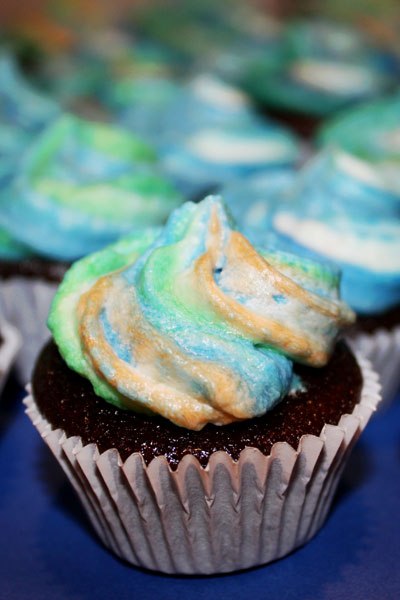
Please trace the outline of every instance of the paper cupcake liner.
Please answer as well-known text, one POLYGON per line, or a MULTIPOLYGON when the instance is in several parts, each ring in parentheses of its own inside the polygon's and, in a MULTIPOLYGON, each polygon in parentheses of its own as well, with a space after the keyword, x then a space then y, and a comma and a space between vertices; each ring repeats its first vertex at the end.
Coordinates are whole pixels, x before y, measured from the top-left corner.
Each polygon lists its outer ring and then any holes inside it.
POLYGON ((359 357, 364 379, 361 399, 351 415, 343 415, 337 426, 325 425, 319 437, 312 435, 303 436, 296 451, 287 442, 275 443, 268 457, 255 448, 245 448, 236 462, 224 451, 213 453, 206 468, 202 468, 195 457, 188 455, 182 459, 176 471, 171 471, 165 456, 155 457, 147 467, 139 453, 134 453, 123 463, 116 448, 100 454, 96 444, 83 445, 80 436, 69 437, 60 429, 53 430, 49 422, 40 415, 32 395, 26 398, 27 413, 64 470, 87 511, 94 528, 105 545, 122 558, 137 566, 172 574, 208 574, 229 572, 264 564, 281 557, 307 542, 321 527, 331 503, 342 470, 352 447, 380 400, 378 379, 367 361, 359 357))
POLYGON ((400 325, 391 330, 380 329, 372 334, 362 333, 358 333, 352 336, 348 341, 352 347, 353 351, 361 353, 364 357, 368 359, 379 376, 382 389, 382 401, 379 406, 380 410, 388 408, 398 392, 400 391, 400 325))
POLYGON ((0 394, 2 389, 19 350, 21 345, 21 337, 17 329, 5 321, 0 318, 0 335, 1 339, 0 344, 0 394))
POLYGON ((16 360, 16 370, 19 381, 24 385, 30 380, 33 366, 38 353, 46 340, 51 336, 46 324, 47 318, 52 300, 59 284, 36 279, 27 278, 16 276, 1 281, 0 290, 0 312, 8 322, 16 326, 22 335, 23 341, 21 348, 16 360))

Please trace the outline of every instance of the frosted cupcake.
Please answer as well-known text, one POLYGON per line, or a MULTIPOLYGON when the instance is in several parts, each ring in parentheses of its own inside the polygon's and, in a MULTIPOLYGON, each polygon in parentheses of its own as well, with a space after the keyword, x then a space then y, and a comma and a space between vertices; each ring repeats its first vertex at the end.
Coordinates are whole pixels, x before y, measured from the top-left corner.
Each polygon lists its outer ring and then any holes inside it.
POLYGON ((273 225, 278 232, 287 236, 303 251, 307 249, 339 264, 343 268, 342 291, 343 298, 358 312, 361 329, 364 318, 375 315, 375 331, 368 324, 367 335, 357 333, 354 338, 355 344, 363 349, 373 361, 382 378, 384 399, 388 399, 396 393, 399 382, 398 371, 400 329, 397 315, 400 302, 400 240, 399 193, 392 186, 391 177, 386 177, 386 171, 373 163, 365 161, 338 149, 332 148, 322 152, 304 169, 290 194, 289 201, 273 216, 273 225))
POLYGON ((386 50, 377 47, 360 32, 349 27, 326 21, 312 20, 294 22, 288 25, 282 40, 280 61, 258 61, 248 73, 247 87, 258 99, 277 111, 275 115, 289 122, 301 133, 309 135, 322 118, 350 104, 374 97, 396 84, 400 70, 400 65, 396 57, 386 50))
POLYGON ((181 197, 164 177, 157 174, 155 153, 146 143, 123 131, 105 124, 91 123, 65 114, 41 134, 28 149, 19 162, 16 174, 3 188, 0 212, 0 223, 9 239, 19 243, 17 256, 2 259, 0 266, 0 273, 3 280, 1 298, 2 309, 9 320, 17 325, 32 341, 25 344, 26 356, 22 370, 24 376, 29 371, 38 342, 48 335, 45 326, 45 319, 55 289, 66 269, 66 263, 104 246, 131 231, 162 223, 174 207, 181 203, 181 197), (21 254, 27 251, 31 253, 23 261, 21 254))
MULTIPOLYGON (((278 238, 272 228, 273 215, 285 201, 285 197, 289 193, 296 179, 296 170, 289 168, 269 172, 268 171, 231 181, 220 188, 220 192, 232 215, 243 233, 257 245, 270 247, 271 244, 278 247, 279 243, 273 243, 273 237, 278 238)), ((286 239, 279 244, 284 247, 286 239)))
POLYGON ((20 74, 11 56, 4 54, 0 54, 0 186, 4 179, 13 172, 15 162, 33 137, 47 124, 59 114, 59 108, 54 102, 33 89, 20 74))
POLYGON ((292 166, 299 160, 300 148, 296 139, 290 132, 270 121, 257 116, 248 97, 233 86, 227 84, 217 77, 204 74, 192 80, 172 105, 165 115, 165 137, 160 147, 160 158, 163 169, 189 197, 197 197, 205 191, 217 188, 229 181, 264 171, 274 171, 292 166))
POLYGON ((28 414, 62 465, 83 502, 97 532, 108 547, 133 564, 170 573, 218 573, 249 567, 279 558, 310 539, 323 523, 348 451, 378 402, 376 378, 362 360, 360 365, 344 344, 334 345, 341 329, 354 320, 354 314, 338 297, 339 272, 325 264, 281 252, 257 251, 233 226, 219 197, 210 197, 199 204, 187 203, 172 214, 164 230, 130 237, 75 264, 67 274, 54 301, 48 322, 55 340, 46 346, 38 360, 33 379, 33 396, 27 397, 28 414))

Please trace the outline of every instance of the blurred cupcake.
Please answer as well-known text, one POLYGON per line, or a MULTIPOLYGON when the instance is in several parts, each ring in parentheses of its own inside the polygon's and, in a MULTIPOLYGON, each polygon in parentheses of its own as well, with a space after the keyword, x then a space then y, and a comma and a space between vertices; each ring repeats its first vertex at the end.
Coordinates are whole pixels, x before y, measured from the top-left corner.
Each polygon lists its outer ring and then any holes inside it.
POLYGON ((395 394, 399 386, 400 328, 400 234, 399 189, 394 189, 391 177, 375 163, 363 160, 336 148, 325 149, 306 166, 284 201, 273 217, 273 226, 279 233, 288 237, 301 251, 308 250, 338 263, 343 269, 342 296, 359 315, 358 330, 353 337, 356 348, 360 347, 374 363, 382 378, 383 396, 387 401, 395 394), (361 333, 366 316, 369 323, 365 334, 361 333), (372 315, 375 323, 374 329, 370 328, 372 315))
POLYGON ((217 189, 221 185, 233 179, 268 170, 274 170, 292 166, 299 160, 299 149, 292 135, 273 123, 264 122, 235 125, 206 127, 188 135, 170 141, 161 151, 161 162, 164 172, 171 178, 187 197, 195 198, 209 191, 217 189))
POLYGON ((0 186, 5 178, 13 172, 15 163, 26 146, 41 129, 59 114, 60 110, 53 101, 33 89, 24 79, 19 72, 14 60, 7 54, 0 54, 0 186))
POLYGON ((210 197, 199 204, 187 203, 173 213, 162 233, 149 232, 130 237, 76 263, 67 274, 54 301, 48 323, 55 339, 40 354, 33 378, 33 395, 26 398, 27 412, 74 485, 102 541, 131 564, 169 573, 221 573, 254 566, 279 558, 308 541, 322 525, 349 451, 379 400, 376 376, 341 343, 334 346, 340 330, 354 320, 354 314, 338 297, 338 270, 316 261, 267 250, 258 252, 234 228, 219 197, 210 197))
POLYGON ((309 136, 321 119, 350 104, 375 97, 396 84, 400 71, 400 63, 394 54, 382 47, 378 47, 360 32, 347 26, 321 20, 309 20, 291 22, 284 32, 281 44, 280 59, 272 62, 268 59, 256 61, 248 73, 246 87, 255 97, 274 111, 274 115, 289 123, 300 133, 309 136))
POLYGON ((231 180, 255 173, 267 170, 273 171, 294 165, 300 158, 300 148, 295 137, 288 131, 272 122, 261 118, 257 115, 249 98, 235 87, 210 74, 202 73, 184 85, 165 111, 159 145, 160 159, 163 170, 189 198, 201 197, 207 192, 231 180))
POLYGON ((374 170, 380 173, 385 185, 395 193, 400 194, 399 168, 400 162, 400 88, 393 94, 341 113, 341 115, 326 122, 319 131, 317 138, 321 145, 337 147, 361 159, 372 163, 374 170))
POLYGON ((169 182, 157 173, 156 156, 151 147, 128 133, 108 125, 88 122, 69 115, 63 115, 34 141, 18 163, 16 173, 1 191, 0 224, 10 245, 12 241, 15 255, 4 253, 0 262, 1 292, 0 298, 1 308, 9 320, 17 325, 26 338, 21 357, 22 378, 30 375, 33 358, 39 344, 48 336, 45 321, 52 297, 68 263, 106 245, 131 231, 164 222, 173 208, 181 203, 181 197, 169 182))
POLYGON ((240 229, 254 244, 268 247, 279 245, 272 243, 272 238, 276 233, 271 231, 273 215, 284 200, 285 194, 291 189, 296 179, 296 170, 287 168, 271 172, 267 171, 232 181, 221 187, 219 191, 240 229))

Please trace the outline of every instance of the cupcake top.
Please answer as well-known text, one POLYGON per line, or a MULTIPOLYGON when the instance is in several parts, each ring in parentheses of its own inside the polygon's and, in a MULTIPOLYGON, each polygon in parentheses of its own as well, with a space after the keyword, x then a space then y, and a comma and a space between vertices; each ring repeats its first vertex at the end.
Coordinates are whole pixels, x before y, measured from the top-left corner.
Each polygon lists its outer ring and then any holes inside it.
POLYGON ((68 365, 89 379, 98 395, 120 407, 159 414, 186 428, 199 430, 208 422, 220 425, 262 415, 299 384, 293 379, 292 360, 319 367, 327 363, 340 329, 354 319, 353 313, 338 297, 339 276, 337 271, 322 263, 279 252, 258 251, 234 228, 220 198, 211 196, 198 204, 187 203, 175 211, 162 232, 150 231, 125 239, 107 249, 79 261, 68 272, 54 300, 48 323, 57 344, 68 365))
POLYGON ((248 84, 252 92, 275 107, 317 116, 323 116, 352 102, 375 96, 394 84, 399 74, 400 66, 399 61, 387 51, 374 46, 361 32, 346 26, 322 20, 295 21, 288 25, 283 35, 280 53, 280 59, 273 62, 261 60, 250 72, 248 84))
POLYGON ((296 170, 289 168, 268 172, 266 171, 228 182, 219 191, 242 232, 245 233, 250 230, 260 231, 260 239, 265 241, 266 232, 271 228, 274 213, 284 201, 286 193, 290 191, 296 179, 296 170))
POLYGON ((41 130, 48 122, 56 117, 59 112, 58 106, 52 101, 34 90, 23 78, 19 73, 15 63, 9 55, 4 54, 0 56, 0 181, 12 170, 14 163, 34 134, 41 130))
POLYGON ((162 167, 184 193, 190 196, 205 192, 229 179, 264 169, 291 165, 298 159, 299 149, 297 141, 293 134, 256 114, 249 97, 236 87, 228 84, 213 74, 202 72, 183 84, 163 78, 128 78, 112 91, 115 103, 120 96, 120 107, 116 108, 117 120, 132 131, 138 131, 159 150, 162 167))
POLYGON ((34 141, 20 161, 15 175, 1 192, 0 223, 10 235, 42 256, 59 260, 69 261, 101 248, 130 231, 140 229, 144 226, 161 223, 166 219, 172 209, 181 203, 181 197, 166 179, 157 174, 155 152, 145 143, 131 135, 109 125, 85 121, 69 115, 63 115, 34 141))
POLYGON ((389 189, 384 178, 371 162, 367 162, 335 148, 329 148, 322 152, 303 169, 291 191, 289 201, 273 216, 273 224, 277 231, 288 236, 298 245, 311 250, 338 263, 343 268, 342 297, 359 313, 380 313, 400 303, 400 196, 389 189))
POLYGON ((389 190, 400 195, 400 179, 399 175, 400 161, 400 90, 395 94, 348 111, 339 117, 332 120, 322 127, 319 136, 321 142, 325 145, 335 146, 344 150, 371 164, 375 172, 379 174, 383 185, 389 190))
POLYGON ((179 188, 189 195, 200 191, 209 190, 233 179, 263 171, 279 169, 295 164, 299 157, 299 147, 295 138, 291 133, 269 121, 253 120, 241 120, 236 122, 204 125, 195 131, 168 139, 159 152, 163 169, 176 183, 179 188))
POLYGON ((202 72, 190 79, 181 89, 166 116, 168 130, 174 130, 180 133, 184 131, 192 132, 198 130, 204 126, 221 125, 232 123, 240 123, 255 120, 256 116, 250 98, 238 88, 227 83, 213 73, 202 72))

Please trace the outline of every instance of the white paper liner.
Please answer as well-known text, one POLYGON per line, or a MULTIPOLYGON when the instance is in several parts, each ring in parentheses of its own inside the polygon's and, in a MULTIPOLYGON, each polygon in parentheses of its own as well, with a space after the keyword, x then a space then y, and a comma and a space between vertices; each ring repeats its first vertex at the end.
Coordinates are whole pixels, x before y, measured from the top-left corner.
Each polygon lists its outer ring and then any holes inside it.
POLYGON ((255 448, 244 448, 237 463, 227 453, 220 451, 211 455, 207 468, 202 468, 196 458, 190 455, 183 458, 175 472, 171 470, 164 456, 156 457, 147 467, 139 453, 134 453, 123 463, 116 448, 100 454, 95 443, 83 446, 80 437, 67 437, 61 429, 52 430, 51 426, 40 414, 31 394, 24 400, 27 413, 66 473, 87 511, 94 528, 106 546, 134 565, 166 573, 195 574, 223 573, 264 564, 281 557, 307 542, 323 524, 337 486, 338 481, 350 451, 380 400, 378 377, 371 369, 369 362, 358 357, 364 380, 361 399, 351 415, 343 415, 338 426, 325 425, 319 437, 308 435, 303 436, 296 451, 287 442, 275 443, 268 457, 255 448))
POLYGON ((398 392, 400 392, 400 325, 391 330, 380 329, 371 334, 365 333, 358 333, 352 336, 348 341, 354 351, 360 353, 371 362, 373 367, 379 376, 382 389, 382 401, 379 406, 380 411, 388 408, 398 392))
POLYGON ((59 284, 38 279, 17 276, 0 281, 0 312, 8 322, 16 326, 22 336, 23 342, 16 361, 16 371, 20 383, 24 385, 30 380, 34 363, 38 354, 44 343, 51 336, 46 324, 51 303, 59 284))
POLYGON ((0 335, 2 339, 0 343, 0 394, 5 382, 19 350, 21 345, 21 337, 16 328, 0 318, 0 335))

